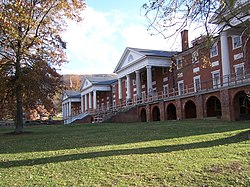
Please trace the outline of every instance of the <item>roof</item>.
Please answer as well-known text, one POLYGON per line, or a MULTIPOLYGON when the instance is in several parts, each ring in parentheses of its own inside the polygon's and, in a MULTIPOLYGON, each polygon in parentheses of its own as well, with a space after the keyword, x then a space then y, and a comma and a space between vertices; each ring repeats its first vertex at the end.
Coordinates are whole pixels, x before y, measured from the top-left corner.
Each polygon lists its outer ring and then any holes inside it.
POLYGON ((65 93, 68 97, 69 98, 80 98, 81 96, 80 92, 79 91, 71 90, 66 90, 65 92, 64 90, 64 95, 65 93))
MULTIPOLYGON (((127 54, 131 52, 139 54, 139 55, 143 58, 152 57, 156 57, 165 58, 171 59, 174 55, 178 53, 178 51, 165 51, 161 50, 145 49, 137 48, 127 47, 123 53, 123 54, 114 70, 115 73, 119 70, 124 62, 124 58, 125 59, 127 54)), ((140 59, 142 58, 140 58, 139 58, 136 60, 140 59)))
POLYGON ((129 46, 129 49, 136 51, 146 56, 151 56, 166 57, 171 58, 173 55, 177 53, 177 51, 168 51, 158 50, 146 49, 134 48, 130 48, 129 46))
POLYGON ((102 85, 111 84, 115 82, 116 80, 117 79, 115 74, 95 74, 91 75, 86 75, 85 78, 89 80, 92 84, 97 84, 102 85))

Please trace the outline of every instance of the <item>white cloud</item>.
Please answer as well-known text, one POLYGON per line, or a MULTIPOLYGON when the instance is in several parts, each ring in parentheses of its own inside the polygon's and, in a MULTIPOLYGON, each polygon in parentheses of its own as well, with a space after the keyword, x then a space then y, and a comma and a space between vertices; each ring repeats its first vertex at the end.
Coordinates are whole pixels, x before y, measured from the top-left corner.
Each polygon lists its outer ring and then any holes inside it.
POLYGON ((126 47, 131 47, 166 50, 176 50, 180 49, 180 35, 176 38, 164 39, 162 35, 152 36, 148 33, 145 25, 146 20, 142 19, 139 15, 131 15, 117 10, 113 10, 109 12, 98 12, 91 8, 87 8, 83 13, 84 21, 80 23, 76 23, 70 22, 69 24, 68 31, 64 33, 63 37, 67 44, 67 52, 70 62, 62 67, 62 73, 79 74, 108 73, 112 73, 126 47))
POLYGON ((64 35, 64 39, 68 42, 67 48, 67 52, 70 62, 62 67, 62 73, 76 73, 80 74, 101 73, 112 73, 116 63, 119 58, 120 54, 119 47, 118 49, 116 43, 118 43, 120 38, 119 35, 119 30, 122 23, 122 14, 116 11, 105 13, 97 12, 90 8, 85 10, 83 15, 84 21, 79 24, 70 22, 69 24, 68 31, 64 35))

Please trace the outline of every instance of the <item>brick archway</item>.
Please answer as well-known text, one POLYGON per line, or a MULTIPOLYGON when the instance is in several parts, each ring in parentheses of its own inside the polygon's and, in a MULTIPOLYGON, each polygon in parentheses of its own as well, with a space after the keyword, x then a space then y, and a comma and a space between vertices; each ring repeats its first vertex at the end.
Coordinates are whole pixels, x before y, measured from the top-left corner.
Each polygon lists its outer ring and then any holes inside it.
POLYGON ((153 121, 160 121, 160 110, 158 106, 155 106, 152 111, 152 117, 153 121))
POLYGON ((219 99, 216 96, 212 96, 208 98, 206 102, 206 105, 207 117, 212 117, 221 116, 222 114, 221 107, 221 103, 219 99))
POLYGON ((176 110, 176 106, 172 103, 170 103, 167 107, 167 113, 166 111, 167 115, 167 120, 176 120, 177 118, 176 110))
POLYGON ((243 120, 250 119, 250 99, 245 92, 246 91, 240 91, 236 93, 233 99, 234 112, 235 116, 234 115, 235 120, 243 120))
POLYGON ((143 108, 142 107, 140 115, 141 117, 141 122, 146 122, 147 121, 147 117, 146 110, 147 109, 143 108))
POLYGON ((195 118, 197 117, 196 109, 196 105, 195 104, 192 100, 188 100, 185 104, 185 108, 184 106, 185 112, 185 117, 186 119, 195 118))

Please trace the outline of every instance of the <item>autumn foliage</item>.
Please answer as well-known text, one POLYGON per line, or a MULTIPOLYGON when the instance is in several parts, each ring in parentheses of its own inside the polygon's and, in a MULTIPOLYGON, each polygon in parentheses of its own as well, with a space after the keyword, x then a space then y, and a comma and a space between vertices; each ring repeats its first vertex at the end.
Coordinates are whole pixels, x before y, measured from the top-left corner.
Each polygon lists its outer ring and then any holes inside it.
POLYGON ((2 118, 9 117, 14 117, 16 126, 16 132, 19 133, 23 131, 23 115, 25 111, 36 108, 39 105, 44 105, 48 111, 53 109, 53 99, 56 93, 61 90, 62 84, 61 76, 56 72, 62 63, 67 62, 66 54, 64 50, 66 49, 66 44, 61 37, 61 33, 65 30, 67 25, 66 21, 69 20, 81 21, 80 13, 85 7, 85 2, 81 0, 10 0, 6 1, 2 0, 0 6, 0 93, 0 106, 2 118))

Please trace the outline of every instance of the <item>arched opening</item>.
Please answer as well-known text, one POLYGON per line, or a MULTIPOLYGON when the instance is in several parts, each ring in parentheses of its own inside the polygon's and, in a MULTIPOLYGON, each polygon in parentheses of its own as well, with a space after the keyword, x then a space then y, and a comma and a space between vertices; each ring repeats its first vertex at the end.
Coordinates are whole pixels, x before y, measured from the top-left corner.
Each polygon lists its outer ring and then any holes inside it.
POLYGON ((155 106, 152 111, 153 122, 154 121, 160 121, 160 111, 158 107, 156 106, 155 106))
POLYGON ((141 111, 141 122, 146 122, 147 121, 146 114, 146 109, 144 107, 141 111))
POLYGON ((185 117, 186 119, 195 118, 197 117, 196 112, 196 106, 194 102, 190 100, 186 102, 185 107, 185 117))
POLYGON ((250 118, 250 95, 248 95, 244 92, 246 91, 239 91, 235 96, 233 102, 235 116, 235 120, 249 120, 250 118))
POLYGON ((206 105, 207 113, 207 117, 215 117, 220 116, 222 115, 221 108, 221 103, 219 99, 217 97, 214 96, 210 97, 207 101, 206 105))
POLYGON ((172 103, 170 103, 167 108, 167 120, 176 120, 177 118, 176 112, 176 108, 174 104, 172 103))

